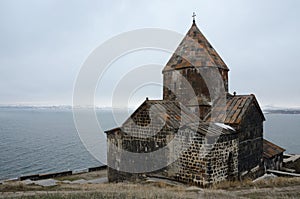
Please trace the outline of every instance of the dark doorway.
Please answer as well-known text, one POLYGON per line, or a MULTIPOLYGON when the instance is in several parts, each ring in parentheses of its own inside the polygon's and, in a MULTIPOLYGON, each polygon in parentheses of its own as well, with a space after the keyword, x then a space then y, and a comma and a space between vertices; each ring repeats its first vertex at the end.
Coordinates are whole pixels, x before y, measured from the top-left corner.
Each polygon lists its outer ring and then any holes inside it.
POLYGON ((228 157, 228 161, 227 163, 228 167, 228 171, 227 175, 228 175, 227 179, 232 181, 233 179, 234 181, 234 162, 232 152, 230 152, 228 157))

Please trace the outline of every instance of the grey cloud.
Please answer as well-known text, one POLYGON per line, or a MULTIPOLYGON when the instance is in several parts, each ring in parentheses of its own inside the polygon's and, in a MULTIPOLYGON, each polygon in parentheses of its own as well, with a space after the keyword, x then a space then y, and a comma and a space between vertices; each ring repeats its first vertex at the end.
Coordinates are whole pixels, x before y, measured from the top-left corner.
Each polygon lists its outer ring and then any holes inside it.
MULTIPOLYGON (((52 103, 71 104, 73 85, 81 65, 93 49, 112 36, 137 28, 156 27, 170 29, 185 34, 191 24, 192 11, 197 13, 197 24, 211 42, 230 68, 230 89, 239 93, 255 93, 262 104, 269 104, 295 106, 300 106, 299 100, 300 96, 299 88, 300 82, 299 74, 300 70, 297 61, 300 45, 299 31, 300 27, 300 2, 293 0, 265 0, 241 1, 241 0, 167 1, 121 1, 72 1, 46 0, 40 1, 19 1, 1 0, 0 5, 0 104, 25 102, 35 104, 52 103)), ((164 54, 160 61, 163 66, 168 61, 169 55, 164 54)), ((107 91, 114 78, 107 78, 107 91)), ((154 90, 148 96, 157 96, 158 90, 154 90)), ((104 96, 105 102, 110 101, 104 96)), ((111 75, 113 77, 114 69, 111 75)))

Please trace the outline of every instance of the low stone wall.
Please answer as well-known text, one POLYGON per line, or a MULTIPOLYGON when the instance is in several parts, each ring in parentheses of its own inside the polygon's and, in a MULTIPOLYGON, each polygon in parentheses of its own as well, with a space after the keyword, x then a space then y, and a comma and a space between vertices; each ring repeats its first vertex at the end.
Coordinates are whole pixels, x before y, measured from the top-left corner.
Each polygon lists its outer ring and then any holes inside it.
POLYGON ((76 171, 67 171, 51 173, 39 174, 27 175, 21 176, 17 179, 21 181, 29 179, 30 180, 39 180, 53 178, 57 177, 66 176, 82 173, 89 172, 98 171, 100 170, 107 169, 107 166, 105 165, 97 167, 96 167, 80 170, 80 172, 76 171))
POLYGON ((290 157, 289 158, 285 158, 283 162, 283 167, 285 167, 289 169, 294 169, 296 173, 300 173, 300 155, 290 155, 290 157))

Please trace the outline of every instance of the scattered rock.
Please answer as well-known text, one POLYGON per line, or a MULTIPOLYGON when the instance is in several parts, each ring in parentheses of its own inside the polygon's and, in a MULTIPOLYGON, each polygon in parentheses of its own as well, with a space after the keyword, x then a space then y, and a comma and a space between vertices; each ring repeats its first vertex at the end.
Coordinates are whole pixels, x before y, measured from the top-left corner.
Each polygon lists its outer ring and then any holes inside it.
POLYGON ((46 179, 44 180, 31 181, 35 184, 38 185, 45 187, 54 186, 58 185, 57 184, 57 180, 51 179, 46 179))
POLYGON ((23 181, 20 182, 26 185, 34 184, 34 181, 30 180, 31 179, 27 179, 23 181))
POLYGON ((88 181, 84 179, 80 179, 78 180, 72 181, 71 184, 87 184, 88 182, 88 181))
POLYGON ((72 174, 80 174, 89 172, 88 169, 79 169, 72 171, 72 174))
POLYGON ((203 191, 203 189, 195 186, 191 186, 186 189, 188 191, 203 191))
POLYGON ((103 183, 108 182, 108 178, 106 177, 102 177, 104 178, 99 178, 87 181, 89 182, 87 183, 95 184, 99 184, 103 183))

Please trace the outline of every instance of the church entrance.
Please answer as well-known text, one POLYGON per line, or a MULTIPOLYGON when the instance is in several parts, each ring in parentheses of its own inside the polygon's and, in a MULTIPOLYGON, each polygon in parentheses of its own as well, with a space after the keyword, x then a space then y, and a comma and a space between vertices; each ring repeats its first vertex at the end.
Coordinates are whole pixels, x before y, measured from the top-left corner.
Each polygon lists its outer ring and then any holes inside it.
POLYGON ((232 152, 230 152, 228 157, 227 166, 228 164, 227 179, 230 180, 234 180, 234 162, 232 152))

